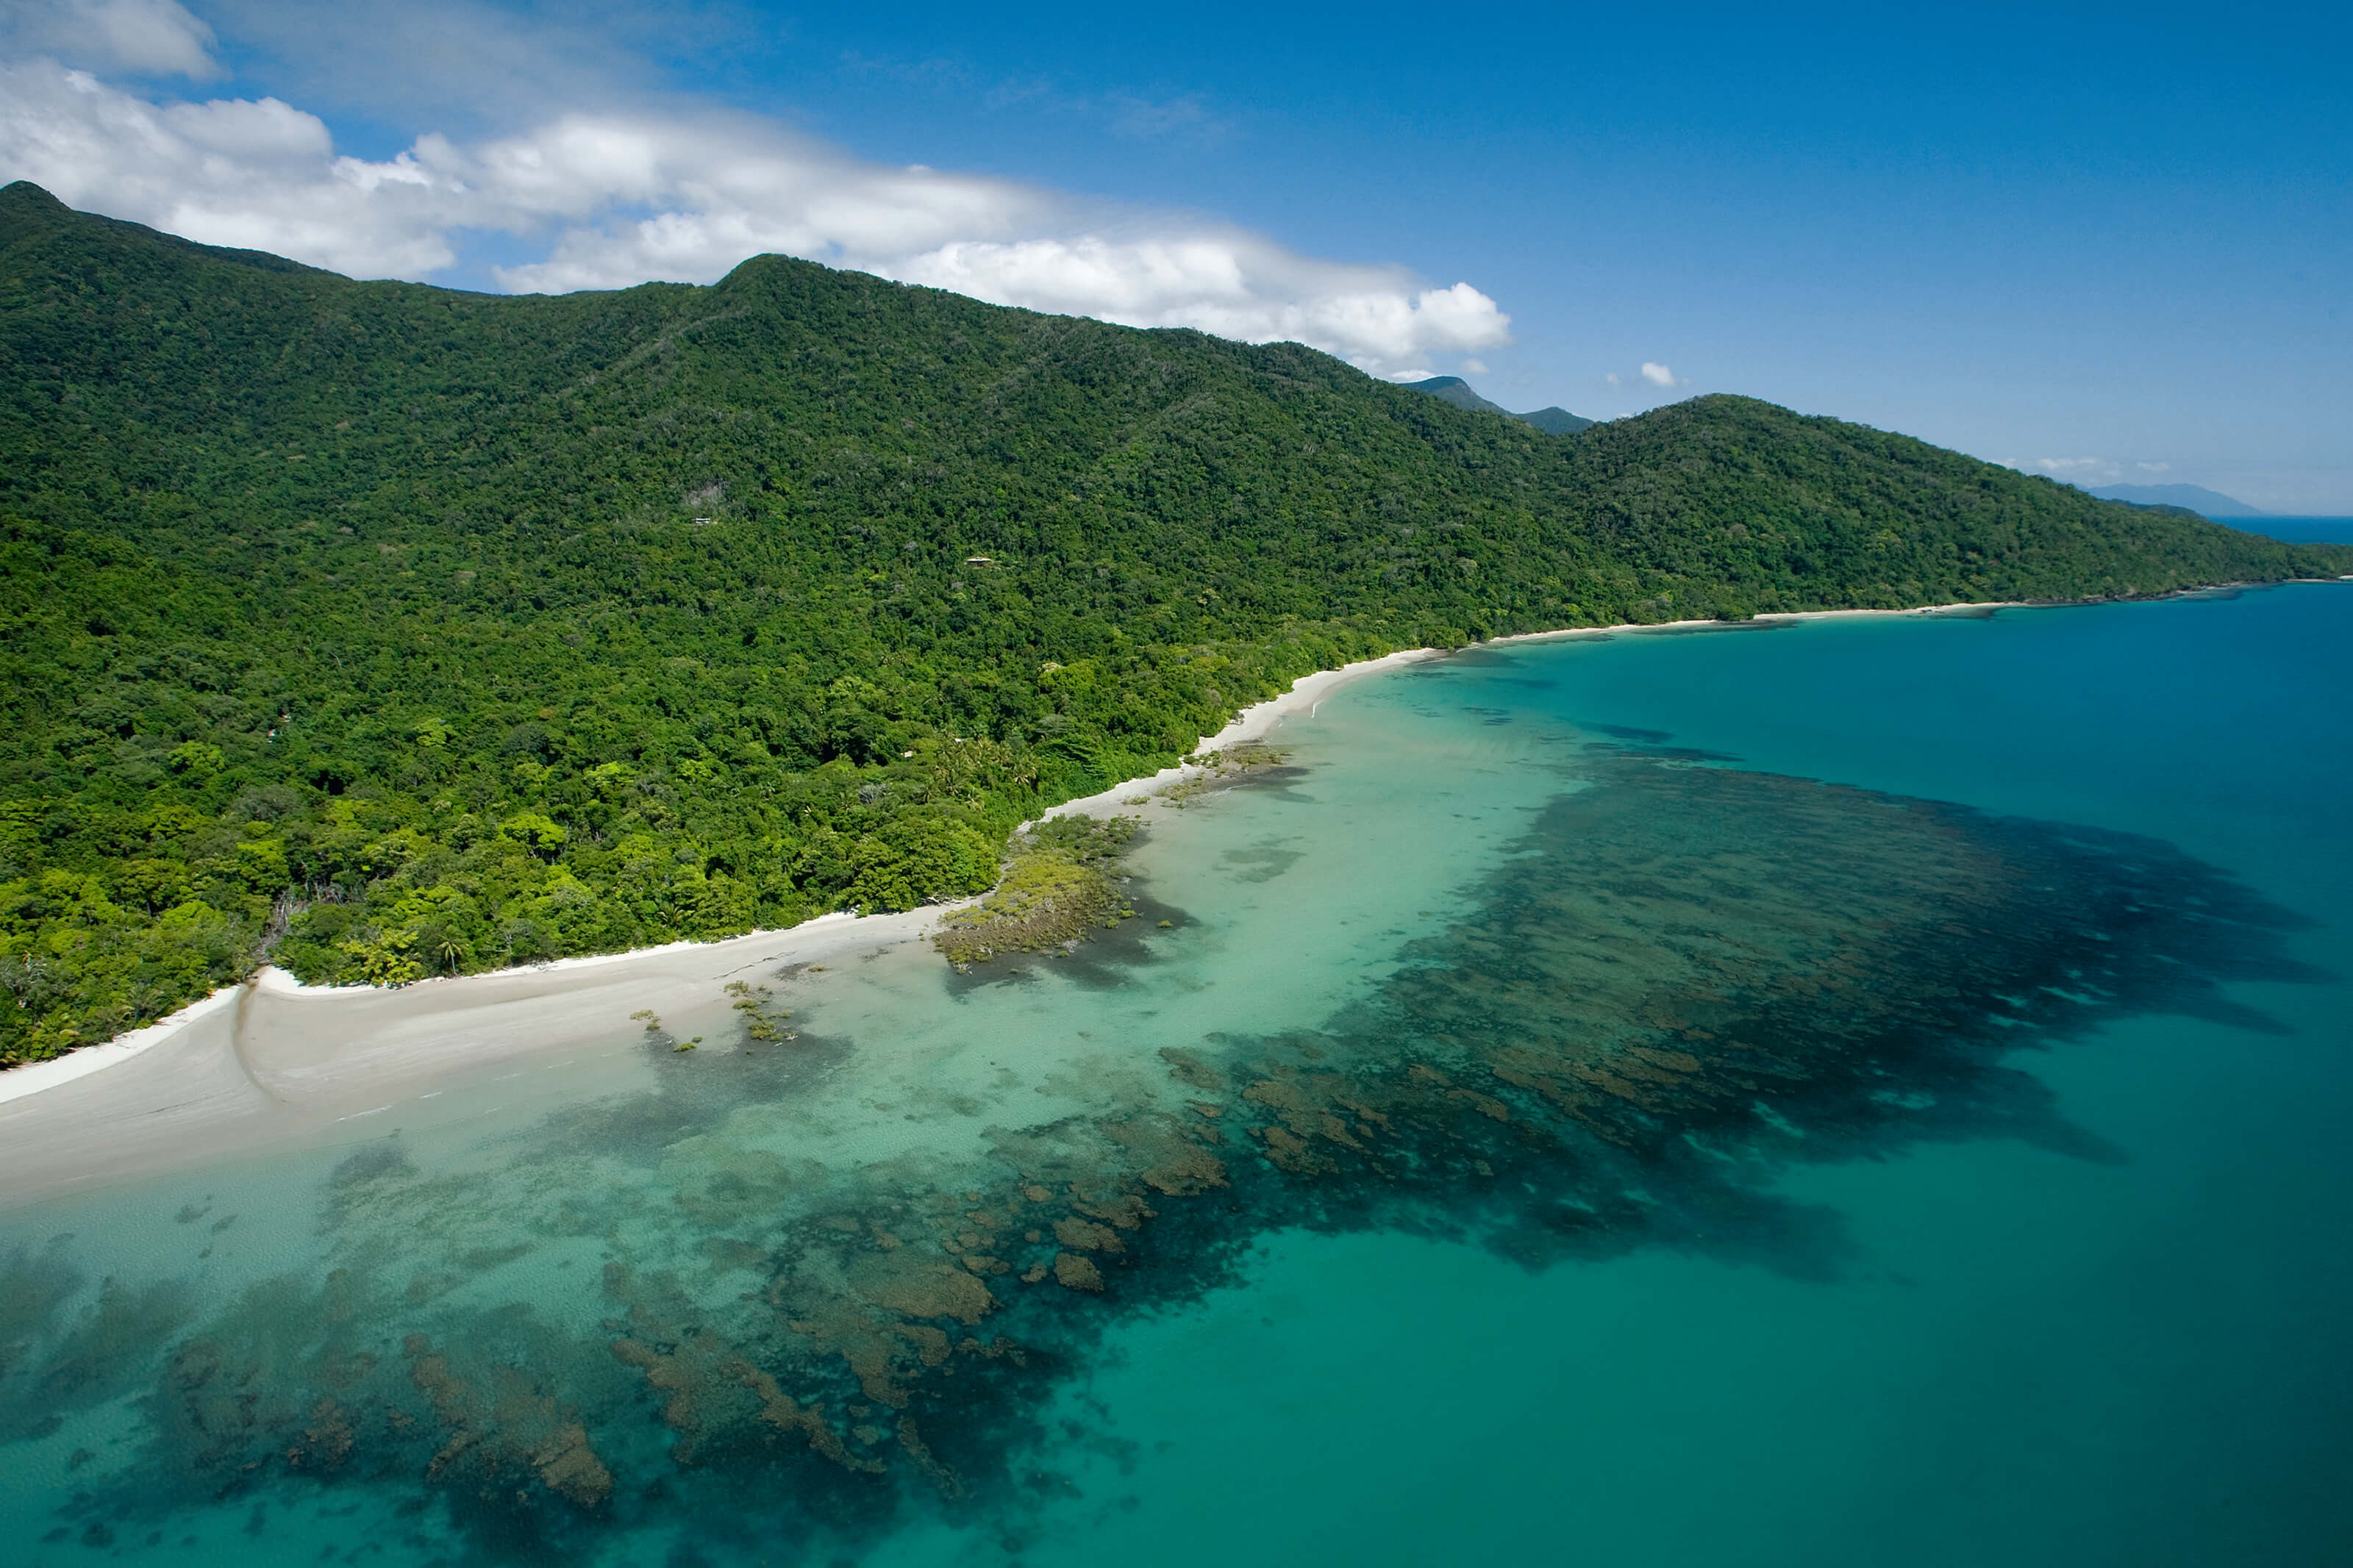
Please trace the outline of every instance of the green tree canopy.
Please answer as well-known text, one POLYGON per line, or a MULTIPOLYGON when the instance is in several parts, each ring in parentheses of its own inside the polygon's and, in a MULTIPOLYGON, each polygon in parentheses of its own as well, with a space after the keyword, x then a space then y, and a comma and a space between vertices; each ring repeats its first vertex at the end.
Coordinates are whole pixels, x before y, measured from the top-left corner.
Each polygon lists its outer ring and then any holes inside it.
POLYGON ((0 1062, 52 1054, 160 1015, 274 955, 305 979, 386 982, 777 924, 836 907, 902 908, 986 886, 1008 830, 1049 804, 1169 764, 1241 706, 1314 669, 1396 648, 1557 626, 1966 600, 2091 597, 2353 570, 2353 557, 2109 502, 1880 431, 1718 396, 1561 437, 1377 382, 1315 351, 1043 316, 770 256, 713 285, 512 299, 349 279, 72 212, 23 183, 0 192, 0 1062))

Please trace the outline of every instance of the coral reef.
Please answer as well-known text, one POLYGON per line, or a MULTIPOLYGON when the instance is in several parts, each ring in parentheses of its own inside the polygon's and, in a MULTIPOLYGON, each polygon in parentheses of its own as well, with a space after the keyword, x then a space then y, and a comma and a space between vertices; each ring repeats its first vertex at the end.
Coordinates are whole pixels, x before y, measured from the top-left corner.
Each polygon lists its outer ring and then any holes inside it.
MULTIPOLYGON (((811 1032, 782 1052, 758 1028, 786 1016, 759 985, 734 987, 744 1047, 688 1062, 650 1018, 643 1049, 659 1087, 642 1098, 562 1112, 504 1173, 422 1173, 396 1140, 362 1146, 322 1188, 320 1220, 343 1263, 312 1283, 290 1274, 204 1315, 173 1289, 101 1291, 79 1317, 64 1254, 16 1257, 0 1334, 0 1409, 89 1408, 147 1383, 147 1453, 90 1505, 125 1519, 191 1498, 283 1485, 406 1484, 439 1500, 479 1561, 570 1554, 663 1496, 690 1498, 701 1527, 795 1541, 887 1527, 913 1505, 1008 1518, 1033 1496, 1046 1395, 1124 1314, 1197 1297, 1271 1228, 1403 1226, 1473 1242, 1534 1267, 1666 1242, 1806 1274, 1839 1266, 1835 1221, 1778 1198, 1769 1177, 1782 1161, 1862 1156, 1914 1140, 2003 1133, 2097 1155, 2005 1056, 2136 1010, 2171 1008, 2262 1027, 2220 994, 2224 980, 2304 977, 2280 952, 2288 916, 2165 844, 1721 767, 1626 746, 1590 752, 1583 783, 1537 813, 1450 927, 1410 947, 1377 987, 1312 1032, 1211 1037, 1118 1059, 1076 1111, 994 1124, 956 1148, 826 1166, 745 1111, 786 1102, 849 1049, 811 1032), (551 1255, 584 1243, 604 1253, 597 1282, 552 1289, 551 1255)), ((1032 835, 994 911, 960 929, 984 945, 1087 910, 1056 889, 1105 889, 1125 827, 1081 822, 1032 835)))

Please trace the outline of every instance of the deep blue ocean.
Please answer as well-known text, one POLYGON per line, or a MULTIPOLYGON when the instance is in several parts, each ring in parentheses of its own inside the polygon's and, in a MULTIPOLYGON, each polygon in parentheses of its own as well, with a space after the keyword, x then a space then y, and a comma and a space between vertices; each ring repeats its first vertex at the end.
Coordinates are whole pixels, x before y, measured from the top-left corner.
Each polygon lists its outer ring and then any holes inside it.
POLYGON ((2229 520, 2229 526, 2289 542, 2308 543, 2334 543, 2353 542, 2353 518, 2312 516, 2259 516, 2229 520))
POLYGON ((1873 617, 1504 645, 1358 681, 1280 731, 1283 765, 1149 816, 1130 889, 1140 916, 1084 950, 956 973, 924 948, 767 978, 797 1037, 604 1058, 566 1096, 0 1213, 0 1534, 22 1563, 1195 1564, 2293 1565, 2353 1563, 2353 585, 2315 584, 2094 607, 1873 617))

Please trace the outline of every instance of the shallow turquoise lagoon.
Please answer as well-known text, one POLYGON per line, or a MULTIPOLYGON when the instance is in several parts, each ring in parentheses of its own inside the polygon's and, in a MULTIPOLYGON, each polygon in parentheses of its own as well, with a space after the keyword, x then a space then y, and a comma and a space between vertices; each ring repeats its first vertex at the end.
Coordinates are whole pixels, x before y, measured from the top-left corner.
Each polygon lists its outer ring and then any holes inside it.
POLYGON ((2353 591, 2300 586, 2158 604, 1827 622, 1508 646, 1357 683, 1283 729, 1289 766, 1156 817, 1134 863, 1138 919, 1079 953, 955 974, 922 950, 765 977, 797 1040, 602 1057, 572 1095, 484 1111, 0 1215, 0 1534, 31 1563, 2330 1563, 2353 1560, 2352 938, 2341 905, 2353 879, 2353 591))

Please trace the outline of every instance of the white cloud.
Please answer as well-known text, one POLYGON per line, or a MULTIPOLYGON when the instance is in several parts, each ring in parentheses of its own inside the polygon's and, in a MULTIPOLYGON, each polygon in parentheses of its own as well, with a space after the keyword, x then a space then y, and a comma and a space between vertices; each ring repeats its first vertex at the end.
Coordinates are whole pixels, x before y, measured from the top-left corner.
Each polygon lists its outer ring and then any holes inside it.
POLYGON ((1238 230, 1205 229, 1168 236, 1094 234, 1008 241, 955 241, 912 256, 850 258, 852 264, 902 280, 944 288, 992 301, 1141 326, 1184 326, 1245 342, 1295 340, 1344 355, 1373 372, 1425 373, 1430 356, 1509 343, 1508 321, 1490 299, 1464 283, 1446 289, 1415 289, 1396 271, 1312 260, 1238 230))
POLYGON ((1482 361, 1475 357, 1463 359, 1460 367, 1460 374, 1466 375, 1483 375, 1489 373, 1489 366, 1482 361))
POLYGON ((141 76, 183 76, 209 80, 224 74, 210 54, 216 39, 212 28, 173 0, 0 0, 0 26, 12 44, 87 66, 119 69, 141 76))
POLYGON ((1689 384, 1687 378, 1677 378, 1667 365, 1645 361, 1638 372, 1623 375, 1616 372, 1604 373, 1603 381, 1611 389, 1620 389, 1633 385, 1638 392, 1650 388, 1668 389, 1689 384))
POLYGON ((0 179, 29 178, 71 205, 93 208, 209 243, 267 249, 333 268, 377 276, 419 276, 452 263, 456 255, 437 221, 447 205, 415 180, 399 189, 403 169, 335 158, 324 122, 274 99, 158 105, 102 85, 86 73, 40 60, 0 68, 0 179))
POLYGON ((2124 468, 2119 460, 2097 457, 2046 458, 2006 464, 2026 472, 2042 474, 2066 482, 2082 486, 2114 483, 2124 479, 2124 468))
POLYGON ((2050 457, 2027 460, 2005 458, 1994 459, 2002 465, 2032 474, 2039 474, 2086 488, 2115 484, 2126 479, 2128 468, 2141 475, 2159 475, 2170 472, 2173 466, 2169 462, 2120 459, 2094 456, 2077 457, 2050 457))
POLYGON ((390 161, 337 156, 324 122, 276 99, 158 104, 46 58, 0 68, 0 179, 32 178, 66 201, 212 243, 267 249, 357 276, 421 278, 452 265, 465 230, 499 231, 545 242, 541 258, 496 269, 506 288, 556 292, 649 280, 713 281, 747 257, 774 250, 1032 309, 1144 326, 1187 326, 1241 341, 1301 340, 1381 374, 1429 374, 1430 361, 1509 344, 1509 318, 1471 284, 1424 289, 1399 269, 1304 258, 1261 236, 1191 217, 1093 206, 1013 181, 868 163, 754 117, 670 111, 564 115, 521 132, 469 144, 427 133, 390 161))

